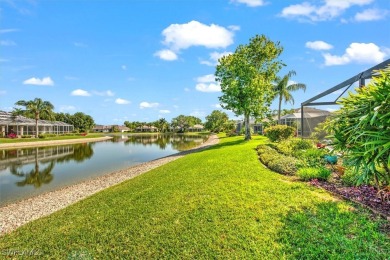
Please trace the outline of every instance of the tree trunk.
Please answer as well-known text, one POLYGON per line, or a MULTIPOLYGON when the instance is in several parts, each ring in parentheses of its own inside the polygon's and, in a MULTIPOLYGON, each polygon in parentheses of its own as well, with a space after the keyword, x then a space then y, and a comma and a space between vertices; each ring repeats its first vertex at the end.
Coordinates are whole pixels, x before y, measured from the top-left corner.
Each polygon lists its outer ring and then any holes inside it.
POLYGON ((36 117, 35 121, 36 129, 35 137, 38 138, 39 133, 37 132, 39 131, 38 124, 38 120, 36 117))
POLYGON ((280 120, 281 116, 281 106, 282 100, 282 96, 280 93, 279 98, 279 102, 278 106, 279 104, 278 109, 278 124, 281 124, 281 118, 280 120))
POLYGON ((245 115, 245 139, 246 141, 251 140, 250 124, 250 117, 249 115, 245 115))

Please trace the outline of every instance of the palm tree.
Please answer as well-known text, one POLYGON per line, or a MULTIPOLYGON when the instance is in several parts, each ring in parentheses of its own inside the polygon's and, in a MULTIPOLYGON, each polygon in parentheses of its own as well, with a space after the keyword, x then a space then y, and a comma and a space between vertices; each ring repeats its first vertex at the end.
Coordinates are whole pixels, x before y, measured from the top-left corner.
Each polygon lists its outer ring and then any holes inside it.
POLYGON ((279 97, 278 116, 278 123, 280 123, 281 111, 281 105, 283 98, 285 102, 285 103, 289 102, 294 105, 294 101, 293 97, 290 92, 296 91, 301 89, 306 90, 306 85, 302 83, 296 83, 288 85, 289 81, 292 76, 296 75, 296 72, 293 70, 283 77, 284 78, 277 77, 275 81, 276 83, 275 88, 274 88, 277 94, 275 98, 279 97))
POLYGON ((22 100, 20 100, 15 103, 15 105, 25 107, 25 109, 15 109, 13 113, 13 114, 18 115, 23 115, 27 117, 34 118, 35 120, 36 131, 35 136, 38 138, 39 131, 38 126, 38 121, 40 118, 40 116, 45 116, 45 118, 53 118, 53 112, 54 106, 48 101, 43 101, 43 100, 39 98, 34 98, 36 99, 28 101, 22 100))

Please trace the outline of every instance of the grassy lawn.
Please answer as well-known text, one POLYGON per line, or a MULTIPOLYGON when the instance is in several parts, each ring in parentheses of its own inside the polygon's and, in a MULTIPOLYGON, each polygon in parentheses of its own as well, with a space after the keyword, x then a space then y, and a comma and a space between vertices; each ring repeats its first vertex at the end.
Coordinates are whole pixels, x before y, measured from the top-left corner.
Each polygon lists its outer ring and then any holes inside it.
POLYGON ((89 133, 88 135, 84 136, 77 135, 67 136, 58 136, 54 137, 38 138, 0 138, 0 144, 3 143, 17 143, 28 142, 47 141, 60 140, 79 139, 83 138, 85 139, 92 138, 96 138, 105 136, 105 134, 99 133, 89 133))
POLYGON ((254 148, 265 140, 261 136, 250 142, 243 142, 242 137, 222 138, 220 144, 202 152, 194 153, 99 193, 49 216, 33 222, 0 239, 0 251, 3 256, 12 250, 40 254, 39 258, 62 259, 127 259, 132 258, 199 259, 219 258, 238 259, 387 259, 390 254, 390 237, 379 230, 383 220, 372 220, 367 211, 337 199, 323 191, 266 169, 259 162, 254 148))

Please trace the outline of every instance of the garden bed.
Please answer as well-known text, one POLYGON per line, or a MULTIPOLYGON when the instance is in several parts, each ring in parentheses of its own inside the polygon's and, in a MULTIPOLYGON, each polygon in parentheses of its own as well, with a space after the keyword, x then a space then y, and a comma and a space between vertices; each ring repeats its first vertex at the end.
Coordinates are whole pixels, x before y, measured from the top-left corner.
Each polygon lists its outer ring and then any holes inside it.
POLYGON ((320 181, 316 179, 316 180, 309 181, 311 185, 322 188, 346 199, 362 205, 370 209, 375 213, 380 215, 390 221, 390 201, 382 201, 377 194, 379 192, 373 186, 365 185, 349 187, 342 185, 340 182, 336 181, 331 182, 327 181, 320 181))

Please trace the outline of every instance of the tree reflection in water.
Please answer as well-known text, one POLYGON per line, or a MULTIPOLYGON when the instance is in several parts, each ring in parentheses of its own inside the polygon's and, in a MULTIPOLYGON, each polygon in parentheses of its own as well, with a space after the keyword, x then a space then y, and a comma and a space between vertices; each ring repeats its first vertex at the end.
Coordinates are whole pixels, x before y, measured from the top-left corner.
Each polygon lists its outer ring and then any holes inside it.
MULTIPOLYGON (((53 180, 54 176, 52 172, 57 161, 59 163, 68 162, 73 160, 79 163, 83 162, 84 160, 89 159, 93 156, 94 152, 93 153, 92 143, 85 143, 83 144, 77 144, 70 146, 62 146, 63 149, 59 151, 55 149, 57 147, 50 147, 36 148, 33 150, 25 151, 26 154, 30 155, 34 154, 34 168, 31 170, 26 172, 19 169, 26 163, 18 164, 12 164, 10 167, 10 172, 14 175, 21 177, 24 177, 24 180, 16 183, 17 186, 22 187, 28 185, 32 185, 36 188, 40 187, 44 184, 48 184, 53 180), (57 157, 51 159, 44 157, 45 151, 50 151, 48 150, 56 151, 55 156, 57 157), (47 166, 42 169, 40 168, 43 164, 47 166), (60 152, 64 152, 63 156, 60 152)), ((55 153, 48 153, 51 157, 55 153)), ((16 154, 18 152, 13 152, 16 154)))
POLYGON ((206 135, 202 136, 198 135, 180 135, 176 134, 172 135, 164 134, 165 135, 159 134, 153 134, 149 135, 128 135, 127 139, 123 138, 117 138, 112 141, 118 142, 123 140, 126 145, 135 144, 141 144, 145 146, 152 145, 158 145, 160 149, 164 150, 170 144, 176 150, 180 151, 184 151, 193 148, 198 145, 207 140, 208 136, 206 135))
POLYGON ((54 161, 50 161, 48 166, 42 169, 40 169, 40 165, 38 159, 38 148, 34 148, 36 149, 35 155, 34 168, 28 172, 24 172, 23 170, 19 171, 18 169, 19 167, 13 164, 10 168, 10 172, 15 175, 17 176, 24 177, 24 180, 22 181, 17 182, 16 185, 22 187, 28 185, 32 185, 36 188, 40 188, 43 184, 47 184, 49 183, 53 180, 54 176, 53 177, 52 171, 55 165, 54 161))

